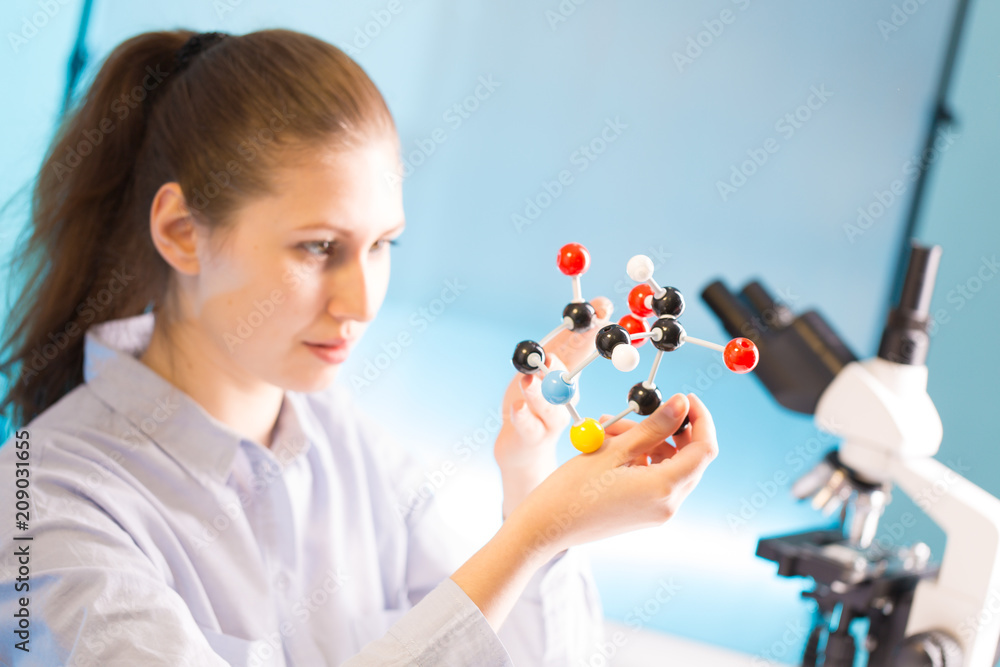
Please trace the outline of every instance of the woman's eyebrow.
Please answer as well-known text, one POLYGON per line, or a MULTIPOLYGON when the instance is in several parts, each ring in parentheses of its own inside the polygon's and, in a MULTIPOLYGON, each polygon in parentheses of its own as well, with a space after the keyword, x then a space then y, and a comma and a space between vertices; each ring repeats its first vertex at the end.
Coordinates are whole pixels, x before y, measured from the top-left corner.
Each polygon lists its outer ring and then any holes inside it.
MULTIPOLYGON (((294 228, 293 231, 312 231, 316 230, 331 231, 345 235, 353 235, 356 230, 346 228, 342 228, 327 222, 315 222, 294 228)), ((386 230, 385 234, 391 234, 403 231, 406 225, 405 221, 398 223, 395 227, 386 230)))
POLYGON ((332 231, 343 234, 351 234, 350 230, 338 227, 332 224, 324 222, 314 222, 293 229, 293 231, 310 231, 317 230, 332 231))

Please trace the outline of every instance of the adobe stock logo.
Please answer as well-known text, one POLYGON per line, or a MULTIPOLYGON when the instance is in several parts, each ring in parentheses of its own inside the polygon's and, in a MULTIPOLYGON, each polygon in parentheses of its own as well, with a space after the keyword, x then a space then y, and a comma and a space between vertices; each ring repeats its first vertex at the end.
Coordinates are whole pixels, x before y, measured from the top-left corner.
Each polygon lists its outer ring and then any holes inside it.
POLYGON ((418 336, 429 328, 469 287, 456 279, 444 280, 444 285, 438 296, 429 301, 426 305, 419 308, 410 315, 407 321, 408 326, 402 329, 390 340, 382 343, 378 352, 366 360, 362 370, 353 374, 350 379, 352 387, 360 392, 372 386, 403 352, 412 345, 418 336))
MULTIPOLYGON (((781 140, 769 136, 761 146, 747 149, 746 154, 748 158, 739 163, 731 163, 729 179, 716 181, 716 187, 721 200, 725 202, 747 183, 781 148, 781 140)), ((774 131, 781 135, 782 139, 787 142, 813 118, 816 112, 823 108, 834 95, 824 84, 811 86, 804 103, 775 120, 774 131)))
MULTIPOLYGON (((440 145, 444 144, 449 138, 448 130, 441 127, 437 127, 427 135, 413 140, 414 149, 402 148, 400 171, 390 171, 385 174, 386 183, 393 187, 400 185, 404 179, 408 178, 434 154, 440 145)), ((442 113, 441 118, 450 128, 452 132, 458 130, 503 84, 495 79, 492 74, 478 76, 475 87, 470 93, 451 105, 442 113)))
POLYGON ((139 84, 117 98, 110 105, 110 111, 114 113, 117 121, 108 116, 103 117, 95 127, 83 130, 77 143, 69 147, 63 160, 54 162, 53 171, 60 183, 71 172, 83 163, 85 157, 91 154, 97 146, 101 144, 105 137, 115 131, 120 123, 128 117, 132 110, 136 109, 150 93, 160 85, 169 74, 159 64, 154 67, 148 65, 145 69, 146 74, 139 84))
POLYGON ((384 29, 388 28, 396 16, 400 14, 404 8, 400 0, 390 0, 383 8, 370 11, 371 19, 363 25, 355 28, 353 41, 343 45, 344 51, 354 58, 360 56, 362 51, 381 35, 384 29))
POLYGON ((70 4, 71 0, 40 0, 36 3, 41 11, 34 12, 31 17, 23 16, 19 33, 8 32, 8 41, 12 50, 15 54, 44 28, 59 12, 62 6, 70 4))
MULTIPOLYGON (((533 195, 526 197, 524 207, 510 215, 511 222, 517 232, 522 233, 525 228, 535 223, 540 217, 576 180, 572 170, 562 169, 550 180, 543 180, 533 195)), ((621 120, 618 115, 614 119, 606 118, 603 128, 588 141, 580 145, 569 157, 570 164, 575 167, 578 173, 584 172, 604 154, 629 126, 621 120)))
MULTIPOLYGON (((683 50, 675 50, 672 55, 674 63, 679 73, 683 74, 685 68, 690 66, 721 38, 726 29, 737 21, 739 14, 731 9, 725 8, 720 11, 716 17, 702 21, 701 25, 704 29, 689 36, 683 50)), ((750 0, 731 0, 741 11, 745 11, 750 5, 750 0)))
POLYGON ((895 203, 902 201, 911 184, 915 183, 922 173, 938 160, 956 141, 959 137, 953 128, 945 127, 938 130, 931 145, 920 154, 907 159, 900 167, 902 178, 895 179, 884 189, 876 189, 872 191, 872 198, 866 205, 857 207, 857 216, 855 222, 843 224, 843 229, 849 243, 853 244, 870 229, 875 226, 887 213, 891 213, 895 203))

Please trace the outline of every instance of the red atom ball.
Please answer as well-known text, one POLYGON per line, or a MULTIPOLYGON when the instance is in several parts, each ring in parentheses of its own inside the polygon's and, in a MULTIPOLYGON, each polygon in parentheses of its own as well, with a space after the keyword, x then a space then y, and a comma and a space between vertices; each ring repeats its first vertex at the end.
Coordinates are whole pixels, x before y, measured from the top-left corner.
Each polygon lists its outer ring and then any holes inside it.
MULTIPOLYGON (((627 330, 629 334, 645 333, 649 331, 646 321, 633 315, 629 314, 622 317, 618 324, 627 330)), ((638 347, 644 344, 648 340, 644 338, 632 341, 633 346, 638 347)))
POLYGON ((724 352, 724 360, 727 367, 732 371, 736 373, 742 374, 751 372, 756 366, 759 360, 759 353, 757 347, 751 340, 742 337, 733 339, 726 345, 724 352))
POLYGON ((651 297, 653 294, 652 288, 645 282, 634 287, 630 292, 628 298, 629 307, 633 314, 641 318, 653 315, 654 311, 647 304, 647 297, 651 297))
POLYGON ((588 251, 583 245, 576 243, 570 243, 563 246, 560 250, 557 259, 557 266, 562 273, 569 276, 574 276, 581 275, 589 269, 590 261, 590 256, 588 251))

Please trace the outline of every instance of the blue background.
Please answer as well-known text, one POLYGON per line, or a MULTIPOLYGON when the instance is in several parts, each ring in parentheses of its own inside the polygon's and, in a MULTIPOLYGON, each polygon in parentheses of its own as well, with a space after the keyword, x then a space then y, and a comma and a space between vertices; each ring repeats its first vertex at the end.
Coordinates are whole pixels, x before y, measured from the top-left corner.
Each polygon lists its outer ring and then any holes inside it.
MULTIPOLYGON (((656 278, 685 292, 689 305, 682 321, 691 335, 723 342, 726 336, 697 295, 716 276, 735 287, 759 277, 798 311, 818 307, 860 357, 872 356, 883 324, 912 184, 904 166, 921 151, 954 1, 926 0, 895 30, 886 30, 895 8, 891 0, 815 3, 713 0, 709 2, 569 2, 526 2, 406 2, 352 2, 221 0, 144 4, 96 0, 85 42, 91 55, 82 86, 114 45, 139 31, 179 27, 235 32, 278 26, 314 33, 352 53, 379 86, 395 116, 410 172, 403 186, 409 227, 395 255, 393 284, 383 310, 340 378, 434 469, 451 460, 458 468, 438 489, 451 520, 473 549, 496 530, 500 479, 491 455, 494 413, 512 372, 508 357, 518 339, 540 337, 558 323, 571 283, 555 269, 556 250, 570 240, 588 245, 594 262, 583 282, 585 296, 609 295, 619 316, 627 311, 626 259, 643 252, 657 261, 656 278), (779 148, 734 192, 723 198, 717 185, 771 138, 779 148), (907 189, 865 230, 850 227, 897 178, 907 189), (814 88, 830 94, 791 135, 775 123, 804 104, 814 88), (623 129, 591 160, 580 155, 610 121, 623 129), (467 462, 455 450, 463 437, 483 444, 467 462), (548 199, 564 169, 573 180, 548 199)), ((833 444, 806 417, 781 410, 753 378, 724 373, 717 354, 689 345, 666 359, 657 379, 665 391, 698 391, 714 413, 723 452, 678 516, 666 525, 588 545, 608 618, 629 621, 667 579, 678 592, 642 622, 647 627, 794 663, 801 646, 781 643, 786 624, 808 617, 809 605, 798 598, 805 582, 777 579, 772 565, 753 557, 757 537, 824 524, 823 517, 791 501, 786 487, 833 444)), ((946 433, 938 457, 993 494, 1000 494, 996 333, 1000 328, 1000 279, 975 282, 979 270, 1000 251, 997 217, 1000 90, 1000 5, 981 1, 973 6, 950 98, 959 122, 952 140, 936 155, 918 238, 945 246, 934 302, 940 320, 932 341, 929 392, 940 410, 946 433)), ((60 110, 70 52, 83 4, 15 0, 1 11, 4 155, 0 167, 0 199, 10 202, 0 226, 0 251, 8 253, 25 220, 25 187, 36 172, 60 110)), ((646 345, 635 378, 623 378, 607 364, 596 364, 583 374, 580 411, 593 416, 622 409, 628 387, 647 371, 654 352, 646 345)), ((925 520, 907 531, 903 541, 926 540, 939 555, 944 534, 925 520)), ((916 508, 898 493, 882 525, 916 508)), ((567 438, 559 456, 574 455, 567 438)))

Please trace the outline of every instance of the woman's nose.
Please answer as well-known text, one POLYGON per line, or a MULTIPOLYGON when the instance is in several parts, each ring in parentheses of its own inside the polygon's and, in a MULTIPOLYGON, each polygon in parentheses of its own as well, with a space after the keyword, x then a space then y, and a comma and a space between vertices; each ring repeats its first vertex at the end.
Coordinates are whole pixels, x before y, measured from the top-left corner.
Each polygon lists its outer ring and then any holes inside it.
POLYGON ((371 321, 377 312, 376 291, 373 287, 374 277, 373 267, 363 257, 353 257, 336 271, 336 279, 329 282, 328 312, 337 319, 349 319, 365 322, 371 321))

